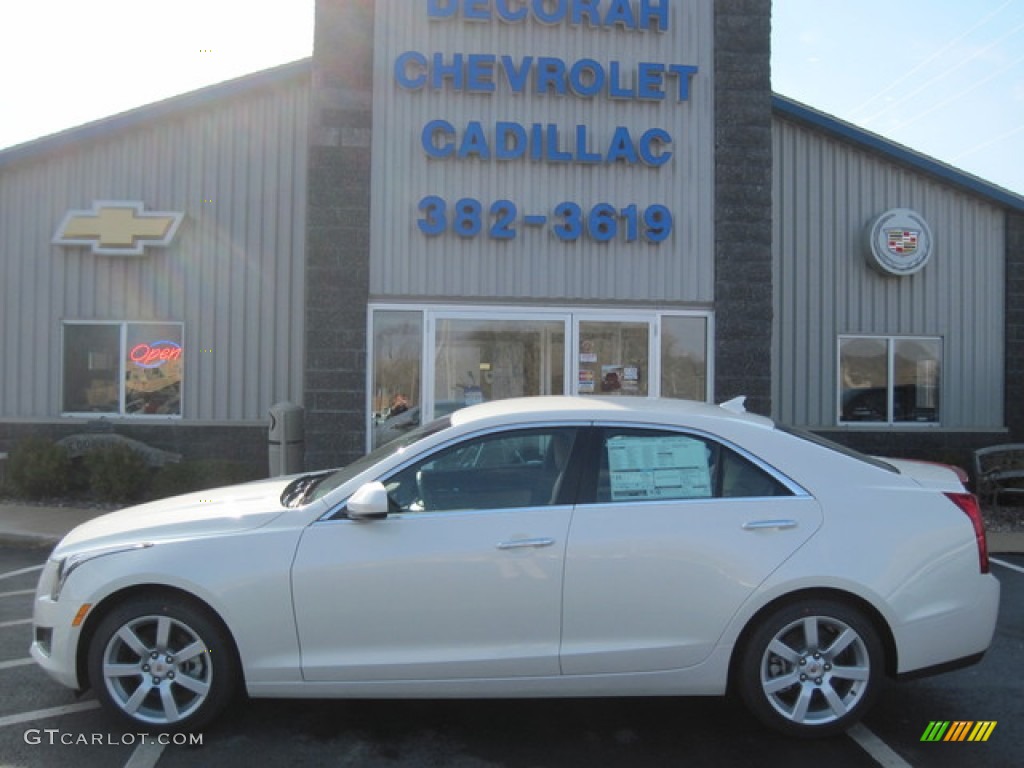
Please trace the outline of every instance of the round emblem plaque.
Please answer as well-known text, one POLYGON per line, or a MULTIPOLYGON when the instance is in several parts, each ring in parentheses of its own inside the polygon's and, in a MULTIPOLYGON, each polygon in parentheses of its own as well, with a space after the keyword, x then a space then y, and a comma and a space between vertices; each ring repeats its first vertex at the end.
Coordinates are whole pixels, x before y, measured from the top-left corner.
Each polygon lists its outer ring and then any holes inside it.
POLYGON ((886 275, 905 276, 913 274, 924 268, 930 260, 934 248, 932 234, 929 226, 921 215, 910 209, 892 209, 880 215, 871 223, 869 237, 868 263, 886 275))

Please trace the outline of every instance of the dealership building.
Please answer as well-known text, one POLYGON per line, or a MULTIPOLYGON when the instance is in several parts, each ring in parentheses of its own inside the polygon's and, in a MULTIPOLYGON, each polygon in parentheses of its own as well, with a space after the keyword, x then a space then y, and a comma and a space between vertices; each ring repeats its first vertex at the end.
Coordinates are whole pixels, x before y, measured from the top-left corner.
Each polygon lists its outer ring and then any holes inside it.
POLYGON ((318 0, 313 57, 174 98, 0 152, 0 452, 27 435, 61 436, 89 430, 100 420, 113 431, 189 457, 266 462, 268 409, 286 400, 304 407, 305 468, 341 465, 416 422, 477 402, 529 395, 691 398, 719 402, 745 394, 748 409, 876 453, 963 460, 973 447, 1024 439, 1024 198, 770 91, 770 0, 318 0))

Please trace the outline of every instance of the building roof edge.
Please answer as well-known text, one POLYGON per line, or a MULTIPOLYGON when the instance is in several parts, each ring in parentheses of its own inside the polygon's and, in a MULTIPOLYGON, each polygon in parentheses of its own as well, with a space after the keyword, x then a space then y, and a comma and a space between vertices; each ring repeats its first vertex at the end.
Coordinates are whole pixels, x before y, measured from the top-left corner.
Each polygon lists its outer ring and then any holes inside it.
POLYGON ((772 101, 773 111, 778 115, 817 129, 898 163, 985 198, 1003 207, 1024 213, 1024 196, 1018 194, 871 132, 814 109, 787 97, 773 92, 772 101))
POLYGON ((312 70, 312 58, 305 58, 171 97, 7 148, 0 151, 0 169, 32 160, 75 144, 108 137, 113 134, 198 109, 221 100, 240 96, 280 85, 302 77, 310 77, 312 70))

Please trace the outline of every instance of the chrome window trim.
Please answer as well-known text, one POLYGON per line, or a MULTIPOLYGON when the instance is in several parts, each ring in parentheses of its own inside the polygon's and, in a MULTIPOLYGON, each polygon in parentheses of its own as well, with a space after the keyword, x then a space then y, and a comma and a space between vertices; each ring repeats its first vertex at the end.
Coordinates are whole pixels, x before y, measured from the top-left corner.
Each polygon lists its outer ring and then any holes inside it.
POLYGON ((777 496, 726 497, 716 497, 692 499, 658 500, 631 500, 627 502, 598 502, 602 504, 645 503, 716 502, 725 501, 733 502, 742 500, 761 499, 771 499, 775 501, 787 498, 813 498, 812 494, 791 478, 752 453, 721 436, 697 428, 678 425, 657 424, 638 422, 622 422, 601 420, 593 422, 593 426, 599 428, 617 428, 669 432, 706 440, 728 448, 750 462, 787 488, 791 493, 791 497, 777 496))
MULTIPOLYGON (((559 421, 525 422, 487 427, 453 437, 409 458, 380 476, 366 482, 379 481, 386 484, 387 480, 406 469, 410 466, 458 443, 465 442, 501 432, 515 432, 549 428, 568 428, 583 429, 594 425, 592 419, 581 419, 577 421, 559 421)), ((318 518, 314 523, 329 522, 366 522, 334 517, 346 506, 349 497, 346 497, 318 518)), ((473 510, 452 510, 429 513, 402 514, 396 513, 393 519, 403 519, 414 516, 420 518, 429 515, 447 515, 473 512, 473 510)), ((551 506, 537 507, 530 506, 505 508, 525 510, 539 508, 550 509, 551 506)), ((393 517, 389 513, 388 520, 393 517)))

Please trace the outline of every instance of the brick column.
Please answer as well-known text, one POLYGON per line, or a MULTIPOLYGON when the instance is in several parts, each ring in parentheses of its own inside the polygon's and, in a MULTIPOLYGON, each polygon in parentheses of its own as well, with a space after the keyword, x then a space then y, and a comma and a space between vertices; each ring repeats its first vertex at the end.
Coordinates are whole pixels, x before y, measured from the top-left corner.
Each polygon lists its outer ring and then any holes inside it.
POLYGON ((716 225, 716 332, 715 391, 718 402, 744 393, 749 410, 767 415, 771 413, 771 353, 773 314, 772 267, 772 169, 770 56, 771 0, 715 0, 715 19, 716 225))
POLYGON ((317 0, 314 48, 309 161, 306 266, 305 349, 306 469, 315 469, 348 463, 365 452, 367 309, 369 291, 370 173, 374 2, 367 0, 317 0))

